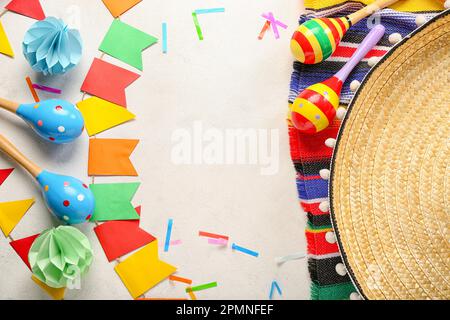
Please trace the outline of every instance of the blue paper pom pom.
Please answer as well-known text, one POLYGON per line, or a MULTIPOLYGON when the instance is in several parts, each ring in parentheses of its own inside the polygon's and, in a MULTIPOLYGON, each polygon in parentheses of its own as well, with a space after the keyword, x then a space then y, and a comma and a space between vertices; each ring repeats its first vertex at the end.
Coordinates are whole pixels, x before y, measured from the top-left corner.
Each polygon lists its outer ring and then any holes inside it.
POLYGON ((38 21, 32 25, 30 29, 26 32, 23 42, 23 52, 25 57, 36 72, 41 72, 45 75, 52 74, 62 74, 71 69, 78 64, 81 58, 82 50, 82 41, 78 30, 68 28, 62 20, 52 17, 48 17, 44 20, 38 21))

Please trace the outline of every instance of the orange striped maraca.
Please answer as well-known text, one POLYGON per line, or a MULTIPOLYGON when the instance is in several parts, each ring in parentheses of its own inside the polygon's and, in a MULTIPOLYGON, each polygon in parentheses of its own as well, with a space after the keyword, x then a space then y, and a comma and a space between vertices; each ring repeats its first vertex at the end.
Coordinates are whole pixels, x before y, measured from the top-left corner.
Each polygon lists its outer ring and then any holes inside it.
POLYGON ((349 28, 364 18, 383 8, 389 6, 399 0, 378 0, 373 3, 358 11, 345 17, 337 18, 317 18, 309 20, 302 24, 294 33, 291 40, 291 50, 295 58, 300 62, 306 64, 316 64, 321 62, 330 57, 349 28))
POLYGON ((376 25, 359 46, 357 50, 352 57, 341 70, 332 77, 320 83, 315 84, 307 88, 298 95, 291 107, 291 118, 294 125, 298 130, 304 133, 311 134, 321 131, 328 127, 335 117, 337 109, 339 105, 341 90, 344 83, 353 69, 381 39, 385 32, 385 27, 381 25, 376 25))

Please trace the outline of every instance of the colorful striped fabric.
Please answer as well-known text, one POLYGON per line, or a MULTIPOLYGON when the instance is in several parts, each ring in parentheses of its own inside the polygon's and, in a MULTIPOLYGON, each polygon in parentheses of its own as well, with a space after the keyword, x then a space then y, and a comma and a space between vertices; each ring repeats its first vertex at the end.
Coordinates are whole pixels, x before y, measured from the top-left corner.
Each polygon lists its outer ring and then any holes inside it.
MULTIPOLYGON (((309 269, 312 282, 311 289, 311 298, 320 300, 337 299, 358 299, 359 296, 344 268, 338 249, 331 223, 328 208, 328 182, 325 175, 321 174, 321 169, 329 169, 333 150, 325 145, 325 141, 330 138, 336 138, 341 121, 334 120, 329 127, 322 131, 312 135, 302 133, 293 127, 288 116, 291 155, 297 174, 297 186, 300 203, 307 215, 308 223, 306 230, 306 236, 308 247, 309 269)), ((443 1, 427 0, 409 0, 393 8, 412 11, 410 12, 401 12, 390 9, 385 9, 376 14, 374 18, 386 27, 386 34, 380 42, 355 69, 343 87, 340 103, 344 106, 349 103, 354 93, 350 90, 349 85, 352 80, 362 81, 370 69, 367 62, 370 57, 382 57, 390 48, 389 35, 393 33, 399 33, 404 37, 416 28, 416 18, 419 13, 428 19, 437 14, 436 10, 443 10, 443 1)), ((343 66, 369 31, 368 27, 372 22, 373 17, 364 20, 349 29, 336 50, 326 62, 314 65, 305 65, 294 61, 294 70, 292 74, 289 98, 290 107, 299 93, 312 84, 320 82, 332 76, 343 66)), ((373 1, 352 2, 348 1, 326 0, 315 1, 305 0, 305 7, 309 8, 306 14, 300 17, 299 24, 314 18, 345 16, 363 7, 362 2, 366 4, 373 1)))

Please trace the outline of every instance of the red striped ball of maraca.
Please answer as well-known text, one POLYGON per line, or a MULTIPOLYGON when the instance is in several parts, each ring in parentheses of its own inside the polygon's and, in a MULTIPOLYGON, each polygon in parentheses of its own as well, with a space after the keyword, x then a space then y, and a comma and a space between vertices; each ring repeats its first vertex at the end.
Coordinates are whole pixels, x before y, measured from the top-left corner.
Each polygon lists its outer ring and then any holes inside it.
POLYGON ((342 81, 336 77, 333 77, 321 83, 315 84, 307 88, 298 95, 291 107, 291 120, 295 128, 299 130, 300 132, 308 134, 313 134, 321 131, 328 127, 334 119, 336 115, 336 111, 339 106, 339 98, 342 88, 342 81))
POLYGON ((294 33, 291 40, 291 50, 295 58, 300 62, 306 64, 316 64, 328 59, 335 50, 345 33, 350 28, 351 24, 346 16, 341 18, 317 18, 309 20, 302 24, 294 33))

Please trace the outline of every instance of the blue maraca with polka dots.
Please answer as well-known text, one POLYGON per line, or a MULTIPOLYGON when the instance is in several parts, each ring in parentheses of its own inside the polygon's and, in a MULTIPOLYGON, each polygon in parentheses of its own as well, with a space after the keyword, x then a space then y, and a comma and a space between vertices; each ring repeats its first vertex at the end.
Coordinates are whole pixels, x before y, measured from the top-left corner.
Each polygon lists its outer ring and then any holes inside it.
POLYGON ((80 111, 72 104, 66 101, 57 99, 52 99, 29 104, 20 104, 0 98, 0 107, 1 107, 16 114, 26 122, 39 136, 48 141, 59 144, 72 142, 82 134, 84 127, 84 121, 80 111))
POLYGON ((95 200, 93 194, 86 184, 73 177, 55 174, 42 169, 28 159, 8 140, 4 136, 0 135, 0 150, 2 150, 26 169, 38 182, 41 188, 44 199, 49 210, 59 219, 68 224, 77 224, 88 221, 91 217, 95 207, 95 200))

